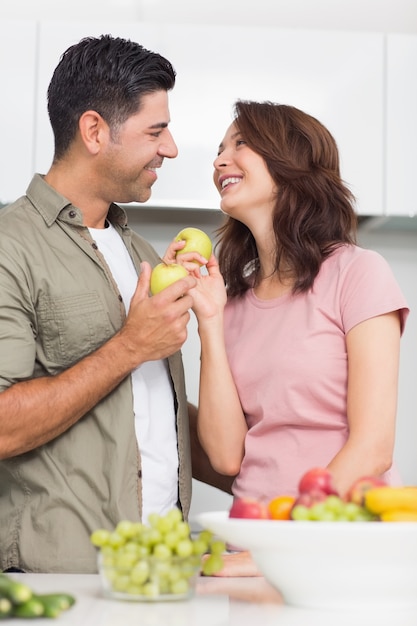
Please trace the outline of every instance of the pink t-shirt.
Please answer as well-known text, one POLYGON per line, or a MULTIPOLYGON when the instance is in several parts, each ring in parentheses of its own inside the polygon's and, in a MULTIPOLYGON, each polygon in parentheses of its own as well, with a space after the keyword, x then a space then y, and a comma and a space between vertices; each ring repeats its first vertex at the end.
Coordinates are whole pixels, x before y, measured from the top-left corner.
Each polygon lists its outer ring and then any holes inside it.
MULTIPOLYGON (((326 466, 344 444, 348 435, 346 411, 347 395, 347 357, 345 337, 350 329, 364 320, 395 310, 401 310, 402 331, 408 314, 407 303, 385 259, 374 251, 343 245, 324 261, 312 289, 305 293, 296 295, 288 294, 272 300, 259 300, 250 289, 243 298, 229 300, 225 312, 225 333, 227 353, 249 429, 245 440, 245 456, 233 489, 235 497, 255 497, 267 501, 281 494, 296 494, 299 480, 304 471, 316 466, 326 466)), ((393 467, 385 478, 394 483, 400 479, 393 467)))

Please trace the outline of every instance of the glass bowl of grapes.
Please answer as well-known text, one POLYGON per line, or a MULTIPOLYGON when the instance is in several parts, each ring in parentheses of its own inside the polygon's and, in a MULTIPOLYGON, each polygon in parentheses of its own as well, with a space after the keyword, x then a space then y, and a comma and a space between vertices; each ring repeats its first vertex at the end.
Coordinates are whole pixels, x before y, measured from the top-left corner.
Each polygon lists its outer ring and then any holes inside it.
POLYGON ((98 565, 103 595, 108 598, 119 600, 153 602, 183 600, 191 598, 195 594, 196 581, 201 572, 210 576, 223 567, 222 555, 225 549, 224 541, 215 538, 211 531, 203 530, 197 536, 193 537, 188 523, 183 520, 181 512, 176 508, 164 515, 151 514, 147 523, 122 520, 112 529, 97 529, 91 535, 91 541, 98 551, 98 565))

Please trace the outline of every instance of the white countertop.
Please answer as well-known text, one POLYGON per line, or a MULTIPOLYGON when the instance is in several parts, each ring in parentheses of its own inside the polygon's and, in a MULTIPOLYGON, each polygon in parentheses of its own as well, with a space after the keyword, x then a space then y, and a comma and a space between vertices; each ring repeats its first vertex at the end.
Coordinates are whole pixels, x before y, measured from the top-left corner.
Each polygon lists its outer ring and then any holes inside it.
MULTIPOLYGON (((402 626, 417 626, 417 611, 396 611, 392 614, 374 609, 359 613, 348 611, 321 611, 286 606, 281 597, 263 578, 232 578, 200 577, 197 583, 196 595, 190 600, 166 602, 126 602, 106 599, 102 596, 99 575, 57 574, 12 574, 13 578, 22 580, 38 593, 61 591, 73 594, 77 603, 55 620, 40 618, 31 621, 34 625, 57 624, 76 626, 352 626, 391 626, 396 623, 402 626)), ((28 623, 28 619, 14 619, 1 621, 18 626, 28 623)))

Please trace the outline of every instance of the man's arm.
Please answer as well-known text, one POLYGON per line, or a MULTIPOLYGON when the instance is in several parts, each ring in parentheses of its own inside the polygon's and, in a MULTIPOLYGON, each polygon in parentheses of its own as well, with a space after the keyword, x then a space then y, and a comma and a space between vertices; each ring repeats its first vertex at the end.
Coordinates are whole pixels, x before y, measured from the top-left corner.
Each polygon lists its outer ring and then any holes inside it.
POLYGON ((133 297, 125 324, 108 342, 67 370, 55 376, 44 377, 16 383, 0 393, 0 413, 2 420, 2 431, 0 439, 0 459, 9 458, 33 449, 48 442, 64 432, 114 389, 136 367, 143 362, 165 358, 179 349, 187 337, 187 327, 192 299, 187 293, 196 281, 188 275, 153 298, 148 297, 151 267, 144 262, 136 291, 133 297))
POLYGON ((219 489, 227 493, 232 494, 232 485, 235 477, 220 474, 213 469, 207 455, 203 449, 199 440, 197 432, 197 408, 189 402, 188 407, 190 430, 191 456, 192 462, 192 470, 193 478, 199 481, 219 489))

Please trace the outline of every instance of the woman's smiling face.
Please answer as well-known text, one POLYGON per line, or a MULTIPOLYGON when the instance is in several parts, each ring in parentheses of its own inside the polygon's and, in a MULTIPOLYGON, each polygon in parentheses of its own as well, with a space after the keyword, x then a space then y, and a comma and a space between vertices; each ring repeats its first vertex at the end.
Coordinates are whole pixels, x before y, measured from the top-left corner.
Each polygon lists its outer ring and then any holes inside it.
POLYGON ((220 207, 223 212, 245 223, 249 220, 249 215, 255 208, 259 216, 259 210, 263 207, 267 208, 269 213, 274 206, 276 194, 276 186, 262 157, 248 146, 234 122, 228 129, 219 147, 218 155, 214 162, 214 170, 213 179, 221 197, 220 207))

